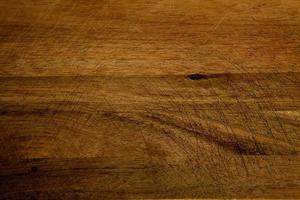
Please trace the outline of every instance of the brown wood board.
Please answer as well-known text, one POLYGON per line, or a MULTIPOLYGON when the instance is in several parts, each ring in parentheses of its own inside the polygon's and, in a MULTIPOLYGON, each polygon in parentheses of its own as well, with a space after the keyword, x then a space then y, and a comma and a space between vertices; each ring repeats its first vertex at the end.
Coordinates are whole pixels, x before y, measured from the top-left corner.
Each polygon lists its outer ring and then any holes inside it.
POLYGON ((121 0, 22 0, 0 0, 0 199, 184 199, 207 198, 300 198, 300 1, 296 0, 211 0, 207 1, 193 0, 161 0, 155 1, 121 0))

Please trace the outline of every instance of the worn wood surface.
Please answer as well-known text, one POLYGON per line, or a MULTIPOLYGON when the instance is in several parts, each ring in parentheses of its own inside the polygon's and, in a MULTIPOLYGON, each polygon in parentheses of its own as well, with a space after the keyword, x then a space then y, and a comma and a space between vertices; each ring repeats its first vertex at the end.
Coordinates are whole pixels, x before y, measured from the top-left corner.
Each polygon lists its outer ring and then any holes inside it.
POLYGON ((300 4, 300 0, 206 0, 151 0, 147 1, 129 0, 22 0, 0 0, 0 199, 105 199, 224 198, 300 198, 300 4))

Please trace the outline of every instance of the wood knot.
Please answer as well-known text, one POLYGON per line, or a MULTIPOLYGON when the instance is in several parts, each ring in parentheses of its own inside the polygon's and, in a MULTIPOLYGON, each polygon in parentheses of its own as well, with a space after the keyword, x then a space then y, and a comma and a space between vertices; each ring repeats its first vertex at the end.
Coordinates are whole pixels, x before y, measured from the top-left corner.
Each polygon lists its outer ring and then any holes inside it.
POLYGON ((38 169, 36 166, 32 166, 31 169, 32 172, 35 173, 39 170, 38 169))
POLYGON ((208 79, 208 76, 203 74, 197 74, 199 73, 195 74, 191 74, 187 76, 189 78, 187 79, 194 80, 208 79))

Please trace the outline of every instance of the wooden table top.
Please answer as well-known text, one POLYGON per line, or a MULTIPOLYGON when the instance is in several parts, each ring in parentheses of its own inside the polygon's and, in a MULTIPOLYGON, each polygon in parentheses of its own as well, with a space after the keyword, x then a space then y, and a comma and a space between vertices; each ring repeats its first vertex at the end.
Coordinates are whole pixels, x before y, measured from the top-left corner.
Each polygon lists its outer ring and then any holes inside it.
POLYGON ((216 198, 300 198, 300 0, 206 0, 151 0, 147 1, 135 0, 0 0, 0 199, 176 199, 216 198))

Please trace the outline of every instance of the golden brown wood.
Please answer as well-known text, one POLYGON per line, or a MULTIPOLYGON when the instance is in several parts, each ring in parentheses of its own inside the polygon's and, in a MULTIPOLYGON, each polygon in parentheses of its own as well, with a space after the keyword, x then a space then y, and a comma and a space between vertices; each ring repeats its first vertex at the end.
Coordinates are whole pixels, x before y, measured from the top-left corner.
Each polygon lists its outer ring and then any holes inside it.
POLYGON ((117 0, 52 0, 32 1, 0 0, 0 199, 121 199, 224 198, 300 198, 300 12, 300 0, 207 0, 161 0, 157 1, 117 0))

